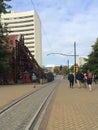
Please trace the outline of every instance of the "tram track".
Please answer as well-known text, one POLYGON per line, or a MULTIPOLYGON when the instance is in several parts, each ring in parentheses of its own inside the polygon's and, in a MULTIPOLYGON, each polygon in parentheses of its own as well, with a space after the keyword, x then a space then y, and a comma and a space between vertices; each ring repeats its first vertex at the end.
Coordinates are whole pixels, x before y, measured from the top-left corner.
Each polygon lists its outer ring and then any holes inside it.
POLYGON ((57 79, 56 81, 52 81, 54 82, 48 84, 43 87, 39 88, 39 89, 28 94, 23 97, 17 101, 15 101, 15 102, 11 104, 7 107, 0 111, 0 118, 3 123, 2 125, 0 122, 0 130, 6 130, 4 129, 9 130, 32 130, 32 129, 35 125, 37 121, 37 117, 38 119, 40 114, 41 114, 42 110, 45 106, 50 97, 52 97, 52 95, 57 87, 59 83, 59 82, 57 79), (11 121, 7 120, 10 118, 12 121, 13 126, 14 124, 14 127, 10 125, 8 125, 9 121, 10 123, 11 121), (35 98, 36 100, 36 101, 34 100, 35 98), (22 108, 23 110, 23 111, 21 110, 22 108), (31 104, 29 103, 32 102, 31 104), (29 108, 26 108, 27 107, 29 108), (19 120, 21 121, 18 121, 19 120), (6 125, 7 124, 7 127, 6 125))
MULTIPOLYGON (((11 103, 0 110, 0 114, 4 113, 6 111, 12 107, 16 104, 20 102, 29 96, 43 88, 42 86, 41 88, 39 88, 36 90, 24 95, 24 96, 21 97, 17 99, 11 103)), ((45 86, 44 85, 44 87, 45 87, 45 86)))
MULTIPOLYGON (((29 124, 28 125, 25 130, 33 130, 33 129, 35 126, 38 120, 38 119, 40 116, 42 112, 42 110, 43 112, 45 108, 46 109, 49 102, 52 97, 53 94, 56 88, 54 88, 54 90, 46 97, 37 111, 34 116, 31 120, 29 124)), ((38 127, 38 126, 37 125, 37 127, 38 127)))

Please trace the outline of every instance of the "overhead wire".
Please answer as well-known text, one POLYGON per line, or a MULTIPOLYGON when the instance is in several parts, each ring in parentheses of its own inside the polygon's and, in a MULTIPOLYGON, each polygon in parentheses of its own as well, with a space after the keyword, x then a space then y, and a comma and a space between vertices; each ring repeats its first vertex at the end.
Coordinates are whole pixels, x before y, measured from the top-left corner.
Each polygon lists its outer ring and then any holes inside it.
MULTIPOLYGON (((48 38, 47 34, 43 26, 43 23, 42 26, 42 30, 46 39, 47 42, 49 46, 49 48, 53 49, 52 48, 48 38)), ((34 4, 33 0, 31 0, 31 4, 32 4, 35 12, 38 13, 37 8, 36 10, 35 3, 34 4)))
POLYGON ((35 11, 37 12, 35 5, 33 1, 34 0, 31 0, 31 4, 32 4, 35 11))

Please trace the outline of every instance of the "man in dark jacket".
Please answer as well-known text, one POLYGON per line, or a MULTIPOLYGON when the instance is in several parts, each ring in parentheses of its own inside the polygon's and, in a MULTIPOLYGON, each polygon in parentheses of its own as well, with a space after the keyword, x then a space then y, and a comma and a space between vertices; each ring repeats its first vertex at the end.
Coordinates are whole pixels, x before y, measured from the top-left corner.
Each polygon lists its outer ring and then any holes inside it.
POLYGON ((70 84, 70 88, 73 88, 74 82, 74 77, 73 73, 70 73, 68 77, 68 79, 70 84))

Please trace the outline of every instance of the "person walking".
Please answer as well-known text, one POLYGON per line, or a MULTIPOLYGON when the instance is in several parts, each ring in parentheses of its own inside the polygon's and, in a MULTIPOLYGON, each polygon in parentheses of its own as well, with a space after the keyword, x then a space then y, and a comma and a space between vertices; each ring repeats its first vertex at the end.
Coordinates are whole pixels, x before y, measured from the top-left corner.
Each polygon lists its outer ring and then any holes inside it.
POLYGON ((96 73, 94 76, 93 74, 93 79, 95 84, 97 84, 97 78, 96 73))
POLYGON ((93 73, 92 74, 91 70, 88 69, 86 74, 87 76, 87 82, 89 90, 90 91, 92 91, 92 85, 93 73))
POLYGON ((72 72, 71 72, 68 77, 69 82, 70 86, 70 88, 73 88, 74 82, 74 76, 72 72))
POLYGON ((84 88, 87 88, 87 76, 85 72, 84 75, 84 88))
POLYGON ((76 75, 76 79, 78 86, 78 88, 81 88, 81 85, 83 81, 84 77, 85 76, 81 73, 83 72, 78 71, 76 75))

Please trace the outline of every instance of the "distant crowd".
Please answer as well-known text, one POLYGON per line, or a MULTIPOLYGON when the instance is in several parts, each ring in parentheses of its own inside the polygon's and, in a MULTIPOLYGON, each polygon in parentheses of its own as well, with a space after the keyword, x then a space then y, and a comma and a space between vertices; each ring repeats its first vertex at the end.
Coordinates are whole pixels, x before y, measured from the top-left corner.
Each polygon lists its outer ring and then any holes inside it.
POLYGON ((83 72, 79 71, 75 74, 77 75, 75 77, 74 73, 70 72, 70 75, 69 73, 68 77, 70 88, 73 88, 75 81, 78 85, 78 88, 85 87, 83 88, 88 88, 90 92, 91 90, 92 92, 92 82, 94 81, 96 85, 97 83, 97 79, 96 75, 93 74, 89 68, 86 73, 81 73, 83 72))

